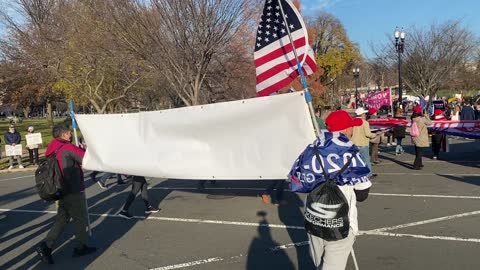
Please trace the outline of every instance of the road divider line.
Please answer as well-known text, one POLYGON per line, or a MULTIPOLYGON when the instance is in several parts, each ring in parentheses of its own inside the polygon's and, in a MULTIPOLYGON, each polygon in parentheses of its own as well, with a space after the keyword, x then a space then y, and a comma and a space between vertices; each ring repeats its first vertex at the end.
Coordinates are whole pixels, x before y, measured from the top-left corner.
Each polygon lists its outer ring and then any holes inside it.
POLYGON ((168 270, 177 269, 195 266, 204 264, 222 261, 225 259, 218 257, 214 257, 212 258, 200 260, 184 263, 172 265, 156 268, 149 269, 152 270, 168 270))
POLYGON ((0 179, 0 182, 4 182, 14 180, 26 178, 34 177, 34 175, 26 175, 28 176, 23 176, 10 178, 4 179, 0 179))
POLYGON ((449 195, 445 195, 425 194, 398 194, 380 193, 369 193, 369 195, 378 196, 382 196, 401 197, 411 197, 430 198, 443 198, 462 199, 480 199, 480 196, 463 196, 449 195))
POLYGON ((459 214, 446 216, 438 218, 431 219, 420 221, 409 223, 393 226, 376 229, 367 231, 368 232, 382 232, 411 227, 421 225, 443 221, 445 221, 469 216, 476 215, 480 214, 480 211, 472 211, 474 212, 470 212, 459 214))
POLYGON ((447 236, 433 236, 421 235, 409 234, 395 233, 385 232, 371 231, 367 231, 360 234, 363 235, 368 235, 381 236, 402 237, 406 237, 419 239, 438 240, 456 241, 465 242, 469 242, 480 243, 480 239, 470 238, 449 237, 447 236))

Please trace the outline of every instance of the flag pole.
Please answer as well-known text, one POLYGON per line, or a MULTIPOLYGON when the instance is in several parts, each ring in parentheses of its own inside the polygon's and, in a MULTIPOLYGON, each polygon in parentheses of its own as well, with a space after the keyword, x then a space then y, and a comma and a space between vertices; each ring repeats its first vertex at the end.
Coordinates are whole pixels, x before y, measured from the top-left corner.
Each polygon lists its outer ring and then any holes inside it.
POLYGON ((289 27, 288 28, 288 23, 286 19, 282 3, 282 0, 278 0, 279 5, 283 20, 285 23, 285 27, 287 31, 290 42, 293 49, 293 51, 297 64, 297 69, 299 72, 301 79, 305 96, 306 101, 308 105, 310 113, 317 136, 320 136, 320 129, 317 121, 312 103, 312 98, 311 94, 308 89, 308 87, 305 76, 302 69, 302 66, 299 60, 298 56, 289 27))
MULTIPOLYGON (((72 127, 74 131, 75 146, 76 144, 77 148, 79 145, 77 131, 77 124, 75 119, 75 115, 74 111, 73 102, 71 99, 69 102, 70 114, 70 115, 72 122, 72 127)), ((89 214, 88 209, 89 209, 88 204, 86 190, 86 188, 84 192, 85 196, 86 213, 87 217, 87 227, 90 238, 92 237, 92 232, 90 222, 89 214)))

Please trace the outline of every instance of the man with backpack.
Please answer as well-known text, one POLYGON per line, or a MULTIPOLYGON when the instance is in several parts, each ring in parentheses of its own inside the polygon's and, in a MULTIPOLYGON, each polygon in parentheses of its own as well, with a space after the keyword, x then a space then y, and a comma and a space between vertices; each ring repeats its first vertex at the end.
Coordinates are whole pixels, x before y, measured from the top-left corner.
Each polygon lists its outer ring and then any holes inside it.
POLYGON ((291 180, 292 190, 298 192, 308 193, 305 205, 305 226, 310 242, 310 250, 316 268, 326 270, 336 270, 345 269, 349 255, 353 250, 353 244, 358 231, 358 226, 356 202, 366 200, 372 184, 368 177, 370 170, 360 154, 358 148, 350 140, 353 135, 353 127, 362 125, 363 121, 358 118, 352 119, 347 112, 341 110, 333 112, 326 118, 327 132, 322 132, 321 136, 312 144, 308 146, 296 161, 289 175, 291 180))
MULTIPOLYGON (((68 125, 62 123, 57 125, 53 129, 54 140, 49 144, 46 153, 46 157, 55 156, 58 162, 59 171, 61 172, 62 191, 60 197, 57 202, 57 211, 56 220, 45 240, 35 249, 43 261, 53 265, 52 252, 55 243, 71 219, 74 226, 75 239, 77 244, 73 251, 73 257, 83 256, 95 252, 96 248, 87 246, 88 236, 86 229, 87 227, 87 213, 84 189, 85 189, 83 172, 81 167, 85 151, 77 147, 71 143, 72 134, 68 125)), ((42 173, 41 169, 43 165, 40 166, 36 173, 36 176, 42 173)))

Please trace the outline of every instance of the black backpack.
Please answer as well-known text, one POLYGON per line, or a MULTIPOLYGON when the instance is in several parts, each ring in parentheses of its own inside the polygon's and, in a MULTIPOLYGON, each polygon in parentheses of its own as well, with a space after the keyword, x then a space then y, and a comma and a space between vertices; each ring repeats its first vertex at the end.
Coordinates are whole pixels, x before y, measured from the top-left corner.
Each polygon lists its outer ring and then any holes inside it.
POLYGON ((35 178, 37 193, 39 194, 40 198, 46 201, 55 201, 61 198, 65 193, 65 188, 62 173, 56 156, 62 145, 50 155, 45 158, 47 159, 40 164, 35 173, 35 178))
POLYGON ((319 162, 325 178, 325 181, 319 185, 309 193, 307 197, 304 215, 305 215, 305 227, 308 233, 316 236, 328 241, 336 241, 348 237, 350 227, 349 216, 349 204, 343 193, 339 188, 335 181, 336 178, 348 168, 351 163, 352 159, 355 155, 352 156, 338 173, 331 179, 326 172, 319 156, 318 148, 314 144, 314 149, 316 157, 319 162))

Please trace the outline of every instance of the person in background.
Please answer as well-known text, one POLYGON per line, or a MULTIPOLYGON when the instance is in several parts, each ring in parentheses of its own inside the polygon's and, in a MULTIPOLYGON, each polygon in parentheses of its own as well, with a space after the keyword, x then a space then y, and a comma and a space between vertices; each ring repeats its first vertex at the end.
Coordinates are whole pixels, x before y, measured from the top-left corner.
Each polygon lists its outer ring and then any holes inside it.
POLYGON ((415 160, 413 166, 413 170, 420 170, 424 167, 422 160, 423 152, 425 148, 429 147, 428 129, 427 126, 432 124, 432 122, 427 116, 423 114, 420 106, 416 106, 413 113, 411 117, 412 123, 416 123, 418 127, 420 134, 416 137, 412 137, 412 142, 415 146, 415 160))
MULTIPOLYGON (((437 160, 439 156, 440 151, 442 142, 444 138, 444 134, 438 131, 433 131, 431 132, 432 138, 432 150, 434 154, 433 157, 434 160, 437 160)), ((433 120, 441 121, 445 121, 447 120, 444 116, 442 110, 438 109, 437 108, 434 112, 433 120)))
MULTIPOLYGON (((406 134, 406 126, 401 124, 397 124, 393 129, 393 138, 395 138, 396 142, 396 155, 399 155, 405 152, 402 145, 402 140, 405 138, 406 134)), ((396 118, 399 119, 404 119, 406 118, 401 115, 398 115, 394 117, 396 118)))
MULTIPOLYGON (((376 137, 370 140, 370 144, 371 160, 374 164, 376 164, 380 163, 380 161, 378 157, 379 145, 381 141, 381 137, 380 135, 376 135, 376 137)), ((368 115, 369 115, 368 119, 376 119, 379 117, 377 116, 378 110, 374 108, 370 108, 368 111, 368 115)))
POLYGON ((323 119, 321 117, 321 108, 316 108, 315 110, 315 114, 316 120, 320 129, 323 130, 327 128, 325 123, 323 119))
POLYGON ((106 182, 109 179, 113 176, 116 175, 117 181, 117 185, 123 185, 128 184, 122 179, 121 174, 117 174, 113 173, 105 172, 99 181, 97 182, 99 186, 103 189, 107 189, 106 182))
POLYGON ((454 103, 452 112, 451 116, 451 120, 453 121, 457 121, 460 120, 460 114, 461 108, 459 104, 458 103, 454 103))
POLYGON ((265 192, 261 197, 262 201, 267 204, 271 203, 277 206, 284 206, 288 205, 288 201, 284 200, 284 196, 285 180, 272 180, 265 192), (274 190, 275 189, 276 190, 274 195, 273 196, 274 190))
POLYGON ((372 179, 377 175, 371 173, 371 163, 370 158, 369 147, 370 139, 376 138, 376 134, 371 133, 369 124, 366 120, 366 114, 368 111, 361 107, 356 109, 355 113, 359 119, 361 119, 363 125, 353 127, 353 136, 351 140, 359 149, 359 153, 361 157, 366 164, 370 171, 369 177, 372 179))
POLYGON ((464 104, 460 113, 460 120, 475 120, 475 112, 473 108, 473 103, 469 103, 471 104, 464 104))
MULTIPOLYGON (((39 161, 39 145, 37 144, 33 144, 35 145, 26 145, 26 147, 28 150, 29 154, 29 158, 30 164, 33 164, 34 166, 38 165, 39 161)), ((35 133, 34 132, 34 128, 33 126, 29 126, 27 130, 27 135, 35 133)))
POLYGON ((41 259, 48 264, 53 264, 52 252, 55 243, 62 233, 69 222, 73 222, 76 245, 73 251, 73 257, 85 256, 96 251, 95 247, 87 246, 88 238, 88 234, 86 229, 88 224, 85 192, 84 175, 81 167, 85 151, 71 143, 72 134, 68 125, 62 123, 57 125, 53 129, 54 140, 48 146, 45 155, 49 156, 56 153, 56 158, 63 176, 63 180, 65 185, 65 194, 57 202, 57 213, 55 222, 45 239, 36 249, 41 259))
POLYGON ((132 189, 126 200, 126 202, 123 208, 118 215, 126 219, 130 219, 133 217, 128 211, 137 194, 141 191, 141 195, 145 205, 145 214, 156 213, 160 211, 158 208, 151 206, 148 195, 148 188, 147 190, 148 185, 144 176, 133 176, 132 183, 132 189))
MULTIPOLYGON (((16 130, 14 125, 9 125, 9 129, 5 135, 5 145, 9 145, 13 147, 17 146, 16 145, 21 143, 21 137, 20 133, 16 130)), ((8 169, 10 170, 14 168, 14 158, 16 158, 20 169, 23 169, 24 167, 22 164, 22 159, 21 155, 16 155, 18 156, 9 156, 9 165, 10 165, 8 169)))

